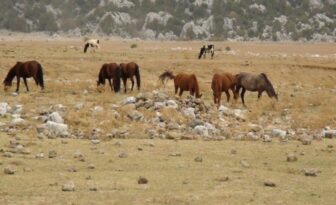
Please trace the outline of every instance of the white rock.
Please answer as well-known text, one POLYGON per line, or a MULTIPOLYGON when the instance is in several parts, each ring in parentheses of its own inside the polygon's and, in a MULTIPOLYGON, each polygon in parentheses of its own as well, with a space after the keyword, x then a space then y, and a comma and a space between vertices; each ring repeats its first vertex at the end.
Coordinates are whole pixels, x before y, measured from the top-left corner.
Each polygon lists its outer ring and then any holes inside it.
POLYGON ((183 110, 183 115, 187 117, 189 117, 193 119, 197 118, 196 117, 195 112, 195 108, 190 107, 183 110))
POLYGON ((161 102, 154 102, 154 109, 157 110, 161 109, 165 107, 165 103, 161 102))
POLYGON ((322 137, 329 138, 336 138, 336 130, 323 130, 322 133, 322 137))
POLYGON ((136 103, 136 98, 132 96, 129 97, 128 97, 123 101, 123 105, 132 104, 136 103))
POLYGON ((172 100, 169 100, 166 102, 167 106, 167 107, 177 109, 178 107, 178 103, 177 105, 176 101, 172 100))
POLYGON ((64 137, 68 136, 68 126, 66 124, 58 123, 52 121, 48 121, 46 124, 47 129, 53 134, 57 136, 64 137))
POLYGON ((4 116, 10 109, 10 105, 9 107, 8 103, 3 102, 1 103, 0 104, 0 116, 4 116))
POLYGON ((103 107, 99 106, 95 106, 92 110, 93 113, 95 114, 100 113, 104 110, 103 107))
POLYGON ((287 133, 286 131, 279 129, 273 129, 271 133, 272 137, 279 137, 283 138, 286 137, 287 133))
POLYGON ((75 191, 75 186, 74 182, 70 181, 62 185, 62 191, 75 191))
POLYGON ((52 113, 48 116, 48 120, 58 123, 64 123, 64 121, 60 114, 58 112, 54 112, 52 113))
POLYGON ((12 109, 12 113, 15 114, 20 114, 21 113, 23 109, 23 105, 15 105, 12 109))
POLYGON ((202 125, 198 125, 194 128, 194 132, 199 135, 203 136, 207 136, 209 135, 208 128, 202 125))

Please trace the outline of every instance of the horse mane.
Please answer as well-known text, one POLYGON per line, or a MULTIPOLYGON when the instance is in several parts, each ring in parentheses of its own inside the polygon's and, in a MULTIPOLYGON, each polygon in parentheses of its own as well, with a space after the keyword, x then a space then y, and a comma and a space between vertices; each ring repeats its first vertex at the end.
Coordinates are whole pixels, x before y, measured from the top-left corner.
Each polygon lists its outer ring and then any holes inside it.
POLYGON ((159 78, 162 83, 163 84, 165 83, 163 82, 167 79, 173 79, 176 77, 174 76, 172 71, 166 70, 166 71, 162 73, 159 77, 159 78))
POLYGON ((16 70, 18 67, 18 66, 22 64, 21 62, 17 62, 8 72, 6 77, 3 82, 4 84, 8 82, 8 83, 12 82, 13 79, 16 75, 16 70))
POLYGON ((266 90, 268 94, 269 91, 271 95, 274 96, 276 95, 275 91, 272 84, 269 80, 266 74, 264 73, 259 74, 265 79, 267 86, 266 84, 267 90, 266 90))

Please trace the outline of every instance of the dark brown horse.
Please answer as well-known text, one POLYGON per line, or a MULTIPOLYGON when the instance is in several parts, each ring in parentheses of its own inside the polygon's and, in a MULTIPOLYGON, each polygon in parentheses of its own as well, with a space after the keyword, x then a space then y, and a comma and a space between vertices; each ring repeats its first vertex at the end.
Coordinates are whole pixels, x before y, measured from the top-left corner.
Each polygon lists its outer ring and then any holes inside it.
POLYGON ((219 74, 219 73, 214 74, 211 87, 213 91, 214 103, 217 104, 217 109, 220 105, 221 97, 222 92, 224 91, 226 94, 227 98, 227 102, 231 101, 230 100, 230 95, 229 90, 230 88, 236 100, 237 97, 238 99, 238 94, 236 94, 235 89, 236 82, 235 77, 230 73, 225 73, 227 72, 219 74))
POLYGON ((120 90, 120 84, 121 84, 120 80, 121 74, 121 70, 119 65, 115 63, 111 63, 109 64, 103 64, 100 70, 98 77, 97 86, 104 85, 105 85, 105 80, 107 79, 110 85, 111 89, 111 91, 119 92, 120 90), (113 78, 113 86, 112 88, 112 83, 111 81, 113 78))
POLYGON ((181 97, 183 93, 183 91, 189 91, 190 93, 190 95, 197 97, 195 98, 199 98, 203 95, 200 93, 199 87, 196 76, 193 74, 190 75, 188 74, 181 73, 175 76, 172 71, 166 71, 160 75, 159 78, 163 84, 166 79, 173 79, 174 81, 175 90, 175 94, 177 94, 179 88, 179 96, 181 97))
POLYGON ((243 105, 245 105, 244 96, 246 90, 254 92, 258 92, 258 98, 259 100, 261 96, 264 91, 266 91, 266 92, 270 98, 275 97, 278 101, 278 95, 276 94, 272 84, 264 73, 257 74, 253 74, 243 72, 236 75, 235 74, 236 80, 236 91, 237 97, 235 98, 238 98, 239 92, 242 88, 241 97, 243 105))
POLYGON ((40 86, 42 90, 44 89, 43 70, 41 64, 36 61, 28 61, 26 62, 17 62, 9 71, 4 81, 3 81, 5 88, 5 92, 11 85, 12 87, 12 81, 15 76, 16 76, 17 81, 17 85, 16 92, 19 92, 20 78, 22 77, 28 93, 29 89, 27 83, 27 78, 33 77, 36 83, 36 85, 40 86))
POLYGON ((133 62, 131 62, 127 64, 123 63, 120 64, 121 72, 121 77, 123 82, 124 88, 124 92, 126 93, 127 88, 126 84, 127 82, 127 78, 130 78, 132 84, 131 91, 133 91, 134 84, 134 80, 133 76, 135 76, 137 83, 137 89, 140 90, 140 70, 139 66, 135 63, 133 62))

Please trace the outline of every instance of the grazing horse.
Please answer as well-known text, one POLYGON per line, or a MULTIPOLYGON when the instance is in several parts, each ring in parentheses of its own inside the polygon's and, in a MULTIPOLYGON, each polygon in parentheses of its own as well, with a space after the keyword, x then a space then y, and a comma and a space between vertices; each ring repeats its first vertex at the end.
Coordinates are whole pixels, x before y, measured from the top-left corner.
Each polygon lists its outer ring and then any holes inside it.
POLYGON ((90 39, 86 41, 84 47, 84 53, 86 53, 88 48, 90 47, 94 49, 99 49, 99 40, 97 39, 90 39))
POLYGON ((230 88, 236 100, 238 97, 238 96, 235 91, 235 87, 236 83, 235 76, 234 76, 230 73, 225 72, 220 74, 218 73, 214 74, 211 87, 213 91, 214 103, 217 104, 217 108, 219 108, 221 99, 221 95, 223 91, 226 93, 227 98, 227 102, 229 102, 230 98, 229 90, 230 88))
POLYGON ((204 45, 205 46, 201 47, 200 52, 198 58, 201 59, 202 55, 204 59, 206 57, 206 53, 209 53, 211 55, 211 59, 213 59, 214 53, 214 46, 215 45, 211 44, 206 46, 204 45))
POLYGON ((17 62, 9 71, 4 81, 3 82, 5 87, 4 90, 7 91, 8 87, 12 86, 12 81, 15 76, 16 76, 17 81, 17 85, 16 92, 19 92, 20 78, 22 77, 28 93, 29 89, 27 83, 27 78, 33 77, 36 83, 36 85, 40 86, 42 90, 44 89, 43 70, 41 64, 36 61, 28 61, 26 62, 17 62))
POLYGON ((99 73, 97 82, 97 86, 104 85, 105 85, 105 81, 107 78, 111 88, 111 91, 119 92, 120 88, 120 82, 121 72, 120 67, 118 64, 114 63, 109 63, 111 64, 103 64, 101 68, 99 73), (113 79, 113 86, 112 88, 112 84, 111 79, 113 79))
POLYGON ((242 87, 241 97, 243 105, 245 106, 244 95, 246 91, 246 90, 254 92, 258 92, 258 99, 260 99, 261 95, 265 90, 270 98, 275 97, 276 100, 278 100, 278 96, 275 91, 272 84, 264 73, 257 74, 252 74, 243 72, 236 75, 235 74, 236 80, 236 91, 237 97, 235 98, 238 98, 239 92, 242 87))
POLYGON ((196 76, 193 74, 190 75, 188 74, 181 73, 175 76, 172 71, 166 71, 160 75, 159 78, 164 85, 165 80, 168 79, 172 79, 174 80, 175 94, 177 94, 179 88, 179 96, 181 97, 183 93, 183 91, 189 91, 190 93, 190 95, 197 97, 195 98, 199 98, 203 95, 201 93, 200 95, 199 87, 196 76))
POLYGON ((137 77, 136 78, 137 84, 137 89, 140 90, 140 85, 141 81, 140 76, 140 70, 139 66, 135 63, 133 62, 131 62, 127 64, 123 63, 120 64, 121 72, 121 77, 123 82, 124 88, 124 92, 126 93, 127 88, 126 84, 127 82, 127 78, 130 78, 132 84, 131 91, 133 91, 134 84, 134 80, 133 76, 137 77))

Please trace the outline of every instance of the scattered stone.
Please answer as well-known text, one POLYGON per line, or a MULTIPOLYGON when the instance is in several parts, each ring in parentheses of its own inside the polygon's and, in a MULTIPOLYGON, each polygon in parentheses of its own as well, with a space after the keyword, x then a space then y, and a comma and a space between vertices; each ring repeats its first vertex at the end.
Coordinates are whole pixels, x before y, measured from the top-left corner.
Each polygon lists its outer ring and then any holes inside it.
POLYGON ((68 141, 63 139, 61 141, 62 144, 68 144, 68 141))
POLYGON ((48 120, 51 121, 58 123, 59 123, 63 124, 64 122, 63 118, 61 116, 58 112, 53 112, 48 116, 48 120))
POLYGON ((10 152, 4 152, 3 156, 9 158, 15 157, 14 156, 14 154, 10 152))
POLYGON ((294 153, 291 153, 287 155, 287 162, 294 162, 298 160, 297 157, 294 153))
POLYGON ((322 136, 326 138, 331 138, 329 139, 333 138, 336 138, 336 130, 323 130, 322 132, 322 136))
POLYGON ((199 135, 202 136, 208 136, 209 134, 207 127, 206 127, 202 125, 198 125, 194 128, 194 132, 199 135))
POLYGON ((67 191, 71 192, 70 191, 72 192, 75 191, 75 186, 74 182, 70 181, 62 185, 62 191, 64 191, 69 192, 67 191))
POLYGON ((93 164, 89 164, 88 167, 88 169, 95 169, 95 165, 93 164))
POLYGON ((166 139, 175 140, 180 139, 181 138, 181 134, 177 132, 168 132, 166 135, 166 139))
POLYGON ((223 176, 225 177, 222 177, 215 179, 216 181, 221 182, 225 182, 229 180, 229 177, 227 176, 223 176))
POLYGON ((286 137, 287 133, 286 131, 279 129, 273 129, 271 133, 272 137, 279 137, 283 138, 286 137))
POLYGON ((166 106, 170 108, 177 109, 178 108, 178 104, 173 100, 169 100, 165 103, 168 105, 166 106))
POLYGON ((8 103, 3 102, 1 103, 0 104, 0 116, 5 116, 7 113, 8 111, 9 113, 10 107, 8 104, 8 103))
POLYGON ((140 112, 136 110, 131 111, 128 115, 127 115, 129 119, 131 119, 133 121, 142 121, 144 119, 144 115, 140 112))
POLYGON ((192 119, 195 119, 196 117, 195 112, 195 108, 190 107, 188 108, 187 108, 182 111, 183 115, 192 119))
POLYGON ((132 104, 136 103, 136 98, 132 96, 129 97, 128 97, 123 101, 123 105, 132 104))
POLYGON ((272 140, 271 136, 267 135, 264 135, 263 140, 265 142, 272 142, 272 140))
POLYGON ((127 158, 128 156, 128 154, 124 152, 120 153, 118 155, 119 158, 127 158))
POLYGON ((174 153, 170 153, 169 156, 176 157, 181 157, 181 153, 176 152, 174 153))
POLYGON ((98 191, 98 188, 95 186, 90 186, 89 189, 89 191, 98 191))
POLYGON ((138 152, 139 151, 143 151, 143 148, 141 147, 137 147, 138 152))
POLYGON ((195 158, 194 161, 197 162, 202 162, 203 160, 203 158, 199 156, 195 158))
POLYGON ((232 149, 231 152, 231 154, 235 155, 236 153, 237 155, 237 150, 236 149, 232 149))
POLYGON ((8 175, 13 175, 16 171, 16 169, 15 168, 11 166, 8 166, 4 168, 4 173, 8 175))
POLYGON ((317 175, 317 170, 313 169, 304 169, 305 176, 309 176, 316 177, 317 175))
POLYGON ((241 166, 245 168, 249 168, 250 166, 250 164, 245 160, 241 160, 240 162, 241 166))
POLYGON ((56 158, 57 156, 57 152, 54 150, 50 150, 52 151, 49 151, 48 157, 51 158, 56 158))
POLYGON ((26 167, 22 169, 24 170, 22 171, 27 172, 32 172, 33 171, 32 168, 26 167))
POLYGON ((272 187, 276 187, 276 184, 274 182, 270 181, 265 181, 264 184, 265 186, 272 187))
POLYGON ((68 172, 77 172, 77 168, 72 166, 73 167, 68 168, 68 172))
POLYGON ((96 139, 91 140, 91 143, 94 144, 99 144, 100 142, 100 140, 96 139))
POLYGON ((138 184, 147 184, 148 183, 148 179, 144 177, 140 176, 138 179, 138 184))
POLYGON ((52 134, 56 136, 63 137, 67 137, 68 135, 68 126, 66 124, 58 123, 51 121, 49 121, 45 124, 47 128, 51 133, 52 134))
POLYGON ((38 158, 44 158, 44 153, 41 152, 41 153, 36 154, 35 157, 38 158))
POLYGON ((312 141, 312 138, 307 136, 303 137, 301 139, 302 144, 305 145, 311 145, 312 141))

